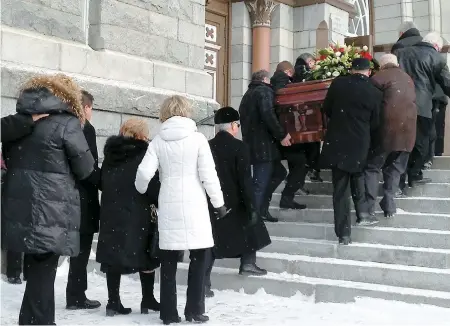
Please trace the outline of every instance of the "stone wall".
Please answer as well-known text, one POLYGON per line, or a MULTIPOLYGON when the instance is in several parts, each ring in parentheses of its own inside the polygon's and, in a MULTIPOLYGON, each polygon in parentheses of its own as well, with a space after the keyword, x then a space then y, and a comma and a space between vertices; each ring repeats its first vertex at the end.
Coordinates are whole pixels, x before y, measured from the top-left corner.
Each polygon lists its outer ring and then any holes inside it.
MULTIPOLYGON (((34 74, 63 72, 73 77, 95 97, 93 121, 98 133, 98 148, 101 153, 107 136, 118 133, 119 125, 130 116, 141 116, 147 118, 154 135, 159 125, 157 120, 160 103, 168 96, 175 94, 183 94, 192 100, 196 109, 194 119, 201 119, 211 114, 219 106, 212 98, 212 85, 211 76, 203 71, 204 45, 204 2, 200 0, 187 1, 133 0, 105 0, 99 1, 77 0, 22 0, 24 1, 8 0, 2 2, 1 63, 1 98, 2 116, 13 113, 20 85, 34 74), (82 5, 89 4, 89 8, 82 5)), ((215 133, 211 126, 202 126, 200 130, 210 137, 215 133)))
POLYGON ((294 15, 293 17, 294 8, 284 4, 279 4, 272 13, 271 30, 271 37, 270 66, 271 72, 274 72, 278 63, 286 60, 294 63, 294 55, 293 50, 294 46, 293 35, 293 25, 294 15))

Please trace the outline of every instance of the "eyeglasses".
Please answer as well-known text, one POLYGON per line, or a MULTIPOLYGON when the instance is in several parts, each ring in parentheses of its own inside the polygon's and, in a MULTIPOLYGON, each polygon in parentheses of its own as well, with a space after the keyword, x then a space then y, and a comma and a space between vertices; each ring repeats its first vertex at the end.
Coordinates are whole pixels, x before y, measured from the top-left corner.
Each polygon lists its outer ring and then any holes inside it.
POLYGON ((241 123, 235 122, 234 122, 239 129, 241 125, 239 124, 241 123))

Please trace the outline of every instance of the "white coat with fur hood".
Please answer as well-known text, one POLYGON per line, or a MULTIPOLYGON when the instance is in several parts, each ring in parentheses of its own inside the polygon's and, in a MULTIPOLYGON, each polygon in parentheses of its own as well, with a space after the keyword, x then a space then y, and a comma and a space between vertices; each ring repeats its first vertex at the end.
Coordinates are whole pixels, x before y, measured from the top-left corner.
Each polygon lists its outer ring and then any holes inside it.
POLYGON ((205 189, 213 206, 218 208, 224 205, 224 200, 211 151, 206 137, 197 131, 196 123, 188 118, 175 116, 162 123, 159 134, 152 141, 138 169, 135 182, 136 189, 141 193, 145 193, 149 183, 157 170, 159 170, 161 185, 158 212, 159 242, 160 249, 169 250, 182 250, 208 248, 213 247, 214 244, 206 194, 205 189))

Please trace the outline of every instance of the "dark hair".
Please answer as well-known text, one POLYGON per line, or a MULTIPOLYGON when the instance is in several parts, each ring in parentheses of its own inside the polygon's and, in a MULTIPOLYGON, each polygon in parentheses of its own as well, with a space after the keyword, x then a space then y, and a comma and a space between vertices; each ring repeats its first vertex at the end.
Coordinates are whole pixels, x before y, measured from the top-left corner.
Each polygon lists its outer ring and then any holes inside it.
POLYGON ((276 71, 286 71, 286 70, 294 72, 294 68, 292 64, 288 61, 283 61, 279 63, 276 68, 276 71))
POLYGON ((83 109, 86 106, 93 106, 94 98, 88 91, 84 90, 81 91, 82 95, 82 103, 83 109))
POLYGON ((252 80, 255 81, 263 81, 265 77, 266 78, 269 78, 269 72, 265 70, 261 70, 254 72, 252 75, 252 80))

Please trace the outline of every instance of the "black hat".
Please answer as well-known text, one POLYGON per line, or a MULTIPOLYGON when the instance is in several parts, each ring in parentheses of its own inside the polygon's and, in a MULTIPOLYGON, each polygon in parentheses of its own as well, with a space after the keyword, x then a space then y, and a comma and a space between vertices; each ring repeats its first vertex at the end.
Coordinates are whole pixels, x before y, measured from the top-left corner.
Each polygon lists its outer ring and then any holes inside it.
POLYGON ((240 117, 238 111, 231 107, 224 107, 216 111, 214 118, 214 123, 217 124, 222 124, 229 123, 237 121, 239 121, 240 117))
POLYGON ((358 71, 369 70, 370 68, 370 62, 368 59, 364 58, 355 58, 352 62, 352 69, 358 71))

